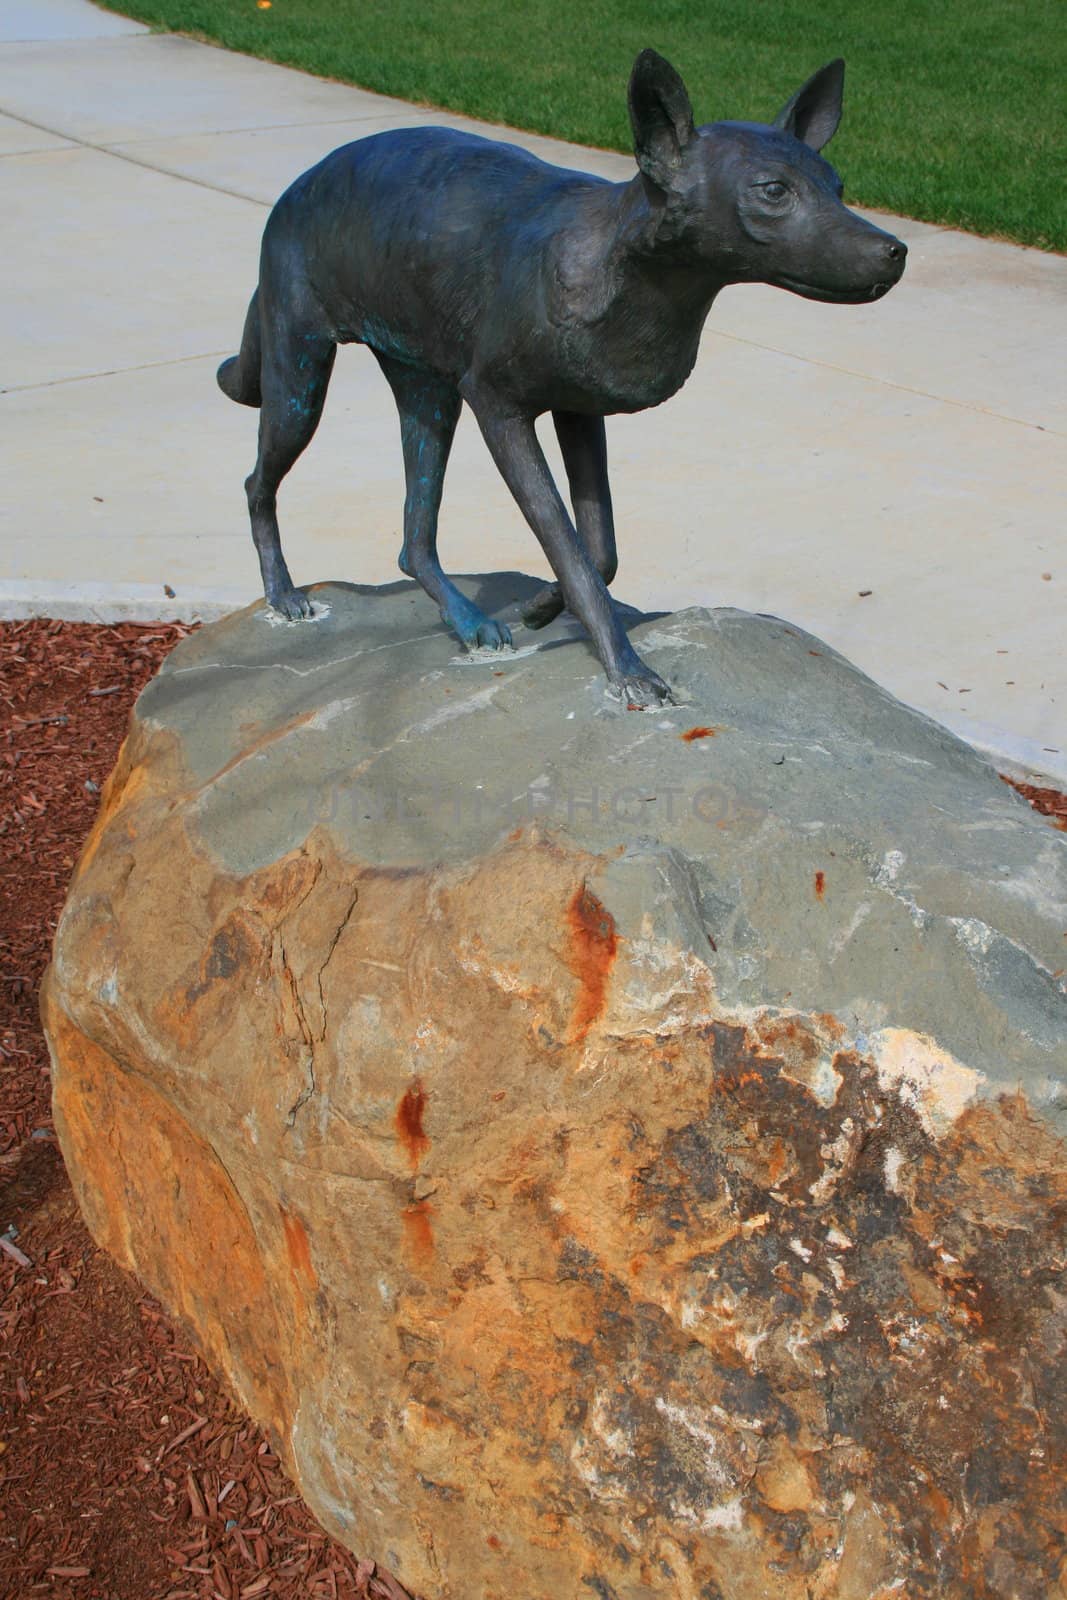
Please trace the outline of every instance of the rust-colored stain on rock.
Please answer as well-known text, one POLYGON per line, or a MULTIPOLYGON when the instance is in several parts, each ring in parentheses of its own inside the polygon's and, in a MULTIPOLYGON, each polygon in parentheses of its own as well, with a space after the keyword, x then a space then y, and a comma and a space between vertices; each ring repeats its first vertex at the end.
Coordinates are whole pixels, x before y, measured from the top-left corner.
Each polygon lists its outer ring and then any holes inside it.
POLYGON ((295 1282, 302 1287, 306 1286, 315 1287, 318 1282, 311 1259, 309 1238, 305 1226, 298 1216, 282 1208, 281 1212, 286 1246, 290 1268, 295 1282))
POLYGON ((241 749, 211 776, 210 782, 217 783, 251 758, 315 721, 317 713, 314 709, 296 715, 275 726, 265 728, 254 740, 243 743, 241 749))
POLYGON ((694 727, 679 735, 684 742, 692 742, 706 738, 715 737, 717 731, 714 727, 701 725, 694 727))
POLYGON ((425 1092, 420 1079, 416 1078, 404 1094, 399 1104, 394 1121, 397 1134, 407 1151, 412 1171, 417 1169, 422 1158, 430 1150, 431 1142, 423 1127, 423 1118, 428 1097, 425 1092))
POLYGON ((402 1214, 406 1252, 413 1265, 425 1268, 434 1260, 435 1248, 432 1224, 433 1208, 427 1199, 407 1205, 402 1214))
POLYGON ((194 1335, 206 1359, 219 1370, 229 1372, 242 1404, 281 1437, 288 1435, 292 1409, 284 1324, 278 1317, 263 1258, 246 1208, 218 1154, 144 1076, 129 1071, 72 1023, 54 997, 54 978, 46 979, 41 1004, 53 1047, 62 1052, 63 1070, 56 1080, 54 1105, 57 1129, 81 1208, 94 1238, 171 1309, 194 1335), (137 1137, 120 1137, 110 1130, 137 1130, 137 1137), (232 1369, 234 1351, 240 1355, 239 1374, 232 1369))
POLYGON ((567 915, 571 939, 569 965, 580 983, 571 1021, 571 1042, 582 1041, 604 1009, 608 979, 617 955, 618 940, 614 919, 584 882, 575 893, 568 907, 567 915))
POLYGON ((825 892, 825 875, 824 871, 820 869, 815 872, 814 881, 815 894, 820 900, 823 899, 825 892))

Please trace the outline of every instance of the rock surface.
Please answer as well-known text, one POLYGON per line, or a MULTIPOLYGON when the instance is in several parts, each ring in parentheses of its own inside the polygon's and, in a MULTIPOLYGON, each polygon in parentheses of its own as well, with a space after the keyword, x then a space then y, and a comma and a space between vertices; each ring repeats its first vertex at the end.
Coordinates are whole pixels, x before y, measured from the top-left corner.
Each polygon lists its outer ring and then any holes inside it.
MULTIPOLYGON (((953 736, 897 703, 823 644, 777 619, 699 610, 634 623, 637 646, 685 702, 656 713, 630 713, 606 696, 599 665, 565 618, 503 659, 463 660, 422 591, 403 583, 376 590, 322 586, 314 624, 280 625, 255 606, 189 638, 143 694, 63 915, 44 999, 62 1147, 94 1235, 181 1316, 277 1444, 322 1523, 360 1552, 381 1559, 426 1600, 695 1600, 1064 1597, 1064 1076, 1067 1065, 1067 843, 953 736)), ((500 612, 536 586, 515 574, 464 585, 500 612)))

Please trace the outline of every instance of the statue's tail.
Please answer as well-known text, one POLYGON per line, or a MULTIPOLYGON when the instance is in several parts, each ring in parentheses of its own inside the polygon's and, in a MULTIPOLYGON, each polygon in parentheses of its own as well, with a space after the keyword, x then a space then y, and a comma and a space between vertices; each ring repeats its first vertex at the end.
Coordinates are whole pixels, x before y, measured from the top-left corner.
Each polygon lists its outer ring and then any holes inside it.
POLYGON ((251 299, 246 317, 239 354, 224 361, 217 370, 217 381, 222 392, 236 402, 253 407, 261 406, 261 331, 257 288, 251 299))

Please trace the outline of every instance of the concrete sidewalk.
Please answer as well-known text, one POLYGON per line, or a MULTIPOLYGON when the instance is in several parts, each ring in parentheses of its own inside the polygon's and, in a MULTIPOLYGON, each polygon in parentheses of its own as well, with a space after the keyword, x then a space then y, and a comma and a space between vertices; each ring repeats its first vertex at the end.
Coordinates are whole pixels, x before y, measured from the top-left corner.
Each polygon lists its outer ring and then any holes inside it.
MULTIPOLYGON (((897 695, 1020 766, 1067 782, 1067 661, 1064 638, 1067 260, 905 220, 889 219, 912 249, 905 280, 884 303, 862 308, 817 305, 769 288, 728 289, 714 307, 693 379, 668 406, 608 423, 621 557, 618 596, 647 608, 726 604, 786 616, 824 637, 897 695)), ((6 217, 0 380, 4 443, 0 614, 180 615, 243 603, 259 592, 241 485, 255 455, 255 414, 225 401, 213 382, 218 359, 237 349, 267 207, 294 176, 339 144, 386 127, 428 122, 493 129, 142 28, 76 0, 9 0, 0 14, 0 158, 6 217)), ((403 491, 398 429, 390 395, 368 351, 342 350, 320 433, 287 482, 281 514, 286 547, 297 582, 334 578, 376 583, 395 578, 403 491)), ((465 416, 451 463, 442 518, 442 554, 451 571, 548 568, 465 416)), ((629 159, 505 132, 543 157, 619 178, 630 175, 629 159)), ((700 118, 728 115, 731 107, 697 105, 700 118)))

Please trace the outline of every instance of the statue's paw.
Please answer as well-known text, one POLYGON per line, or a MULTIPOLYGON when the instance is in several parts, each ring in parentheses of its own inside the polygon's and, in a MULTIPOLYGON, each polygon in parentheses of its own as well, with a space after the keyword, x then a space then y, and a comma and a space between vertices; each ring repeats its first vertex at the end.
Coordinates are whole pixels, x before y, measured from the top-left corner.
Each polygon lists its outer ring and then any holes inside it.
POLYGON ((512 636, 507 625, 489 618, 476 607, 459 595, 447 609, 441 608, 442 620, 459 638, 465 649, 472 654, 481 651, 496 652, 512 648, 512 636))
POLYGON ((642 666, 637 670, 628 672, 610 680, 609 693, 621 700, 628 709, 655 709, 662 705, 675 703, 671 687, 650 668, 642 666))
POLYGON ((551 584, 542 589, 522 612, 522 618, 525 625, 533 631, 545 627, 561 614, 566 606, 559 585, 551 584))
POLYGON ((313 614, 312 602, 305 592, 293 587, 284 590, 280 590, 268 597, 270 606, 281 616, 290 621, 297 621, 311 618, 313 614))
POLYGON ((507 625, 487 618, 479 623, 472 637, 464 641, 469 649, 503 650, 512 648, 512 635, 507 625))

